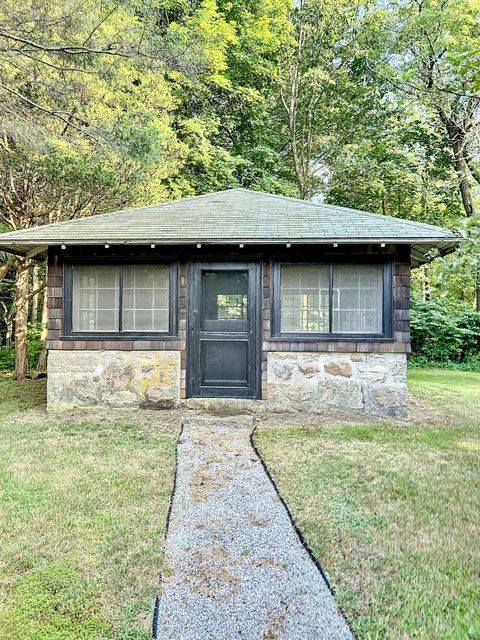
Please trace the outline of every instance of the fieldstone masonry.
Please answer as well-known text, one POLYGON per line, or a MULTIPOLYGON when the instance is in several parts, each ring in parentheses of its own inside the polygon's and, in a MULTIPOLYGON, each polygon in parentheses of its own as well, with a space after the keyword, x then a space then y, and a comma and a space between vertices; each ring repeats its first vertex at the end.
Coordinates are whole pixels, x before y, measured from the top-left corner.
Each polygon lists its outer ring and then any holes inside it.
MULTIPOLYGON (((330 410, 352 411, 391 416, 405 416, 407 411, 406 354, 269 352, 267 364, 267 402, 257 404, 273 411, 299 411, 319 413, 330 410)), ((93 406, 126 408, 131 407, 172 408, 180 403, 180 351, 60 350, 50 350, 48 365, 48 409, 56 410, 93 406)))
POLYGON ((53 410, 92 406, 173 408, 178 405, 180 394, 180 351, 174 351, 65 350, 64 350, 50 350, 48 362, 48 408, 53 410))
POLYGON ((267 368, 268 390, 268 409, 275 411, 289 411, 322 412, 335 409, 347 412, 355 411, 388 416, 404 416, 407 412, 406 355, 399 353, 371 354, 349 353, 334 353, 270 352, 268 356, 267 368))

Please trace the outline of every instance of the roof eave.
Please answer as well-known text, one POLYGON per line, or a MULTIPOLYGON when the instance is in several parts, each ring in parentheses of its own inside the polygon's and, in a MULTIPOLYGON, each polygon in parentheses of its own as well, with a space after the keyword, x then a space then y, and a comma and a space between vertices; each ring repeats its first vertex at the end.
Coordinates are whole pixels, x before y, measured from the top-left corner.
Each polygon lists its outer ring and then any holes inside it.
POLYGON ((140 246, 154 244, 163 246, 170 245, 233 245, 237 244, 258 245, 305 244, 316 244, 320 245, 337 244, 351 245, 366 244, 407 245, 411 246, 411 258, 412 266, 419 266, 427 263, 439 255, 445 256, 455 250, 461 240, 455 237, 407 238, 373 238, 369 237, 359 238, 336 238, 311 238, 247 239, 243 238, 225 239, 205 239, 199 238, 195 240, 146 239, 124 240, 93 239, 77 240, 49 240, 43 239, 39 241, 12 240, 7 244, 0 244, 0 250, 17 255, 38 259, 46 258, 49 246, 59 246, 63 244, 73 246, 97 246, 107 243, 112 246, 140 246))
POLYGON ((246 237, 224 238, 204 238, 200 236, 194 239, 188 239, 156 238, 151 236, 147 238, 125 239, 100 238, 76 239, 65 238, 61 240, 44 238, 38 239, 31 238, 18 240, 14 239, 8 239, 8 244, 0 245, 0 249, 5 251, 11 248, 26 246, 32 247, 41 245, 45 247, 65 245, 101 245, 107 243, 111 245, 147 245, 152 243, 174 245, 191 245, 199 243, 212 245, 237 244, 330 244, 334 243, 351 244, 436 244, 451 243, 458 244, 461 239, 454 237, 410 237, 406 236, 396 237, 337 237, 315 238, 310 237, 250 238, 246 237))
POLYGON ((46 258, 48 251, 48 247, 54 245, 49 245, 45 243, 39 244, 30 242, 29 243, 21 242, 23 243, 5 244, 0 244, 0 251, 38 260, 46 258))

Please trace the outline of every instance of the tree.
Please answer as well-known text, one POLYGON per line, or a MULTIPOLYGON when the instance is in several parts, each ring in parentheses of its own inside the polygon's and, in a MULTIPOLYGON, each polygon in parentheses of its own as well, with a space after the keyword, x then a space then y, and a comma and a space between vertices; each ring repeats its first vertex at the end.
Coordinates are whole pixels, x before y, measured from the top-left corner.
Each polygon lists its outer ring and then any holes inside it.
MULTIPOLYGON (((280 69, 280 95, 286 117, 288 148, 300 196, 306 198, 319 194, 330 202, 456 228, 462 215, 473 216, 479 191, 479 127, 480 87, 478 62, 479 0, 412 0, 381 5, 361 1, 332 6, 327 0, 305 0, 296 4, 292 14, 294 36, 285 50, 284 64, 280 69)), ((436 266, 423 274, 428 279, 438 271, 436 266)), ((464 273, 467 283, 473 282, 475 277, 464 273)), ((433 290, 427 281, 426 291, 433 290)))
POLYGON ((143 9, 142 3, 128 3, 102 4, 92 0, 85 0, 81 6, 71 0, 42 0, 38 1, 26 0, 20 8, 16 0, 5 0, 0 8, 0 63, 2 67, 2 80, 0 84, 2 116, 10 115, 17 122, 26 122, 43 131, 51 124, 60 125, 63 137, 67 132, 74 131, 92 140, 106 140, 113 133, 93 116, 97 106, 88 99, 83 87, 97 83, 99 88, 98 98, 108 101, 109 97, 105 89, 116 78, 120 78, 137 65, 154 70, 162 65, 165 52, 153 45, 159 44, 151 37, 152 21, 148 11, 143 9))
POLYGON ((478 0, 467 2, 463 0, 412 0, 397 7, 397 34, 395 48, 400 55, 402 76, 398 79, 399 85, 406 92, 421 100, 428 112, 435 115, 443 127, 452 155, 452 161, 456 174, 463 207, 467 217, 474 216, 475 206, 471 186, 472 179, 480 184, 480 168, 474 159, 478 148, 478 137, 480 98, 480 87, 478 83, 478 69, 475 65, 465 64, 465 56, 471 51, 478 50, 478 39, 480 34, 479 5, 478 0))
POLYGON ((385 101, 381 112, 382 118, 375 118, 373 130, 370 122, 365 123, 364 137, 344 146, 340 155, 332 160, 330 167, 331 176, 326 193, 327 199, 336 203, 378 213, 446 226, 455 225, 462 212, 456 191, 456 180, 449 151, 439 125, 425 116, 421 111, 403 101, 399 104, 392 104, 385 101))
POLYGON ((465 221, 460 230, 462 242, 458 250, 451 256, 442 260, 438 275, 438 290, 446 289, 445 284, 449 285, 449 291, 452 283, 457 287, 457 295, 463 303, 465 300, 465 291, 469 285, 469 281, 473 281, 473 285, 476 291, 476 311, 480 313, 480 297, 478 293, 480 286, 478 279, 478 275, 480 272, 480 227, 479 220, 475 218, 470 218, 465 221))
POLYGON ((219 91, 214 100, 221 124, 219 132, 230 152, 236 160, 234 175, 238 183, 246 187, 277 193, 296 195, 295 180, 288 162, 284 118, 278 103, 280 80, 278 69, 285 51, 293 36, 293 26, 290 19, 291 0, 251 0, 247 3, 225 1, 219 2, 228 21, 235 25, 236 41, 227 51, 228 68, 225 73, 229 83, 228 89, 219 91))
POLYGON ((367 1, 362 0, 335 2, 328 0, 305 0, 292 9, 292 21, 295 29, 294 35, 284 50, 283 60, 280 69, 280 97, 286 116, 287 140, 291 162, 301 198, 308 198, 322 191, 329 178, 329 165, 346 143, 361 134, 361 127, 368 117, 373 105, 378 102, 378 97, 369 87, 371 72, 366 62, 372 55, 372 47, 368 43, 369 38, 377 39, 379 11, 367 1))
MULTIPOLYGON (((399 69, 392 66, 397 85, 405 94, 413 96, 421 102, 427 114, 435 117, 443 129, 446 143, 450 149, 451 164, 455 171, 458 187, 465 217, 473 219, 473 226, 479 225, 476 214, 476 195, 471 184, 480 185, 480 174, 478 162, 479 142, 480 88, 478 68, 474 62, 478 57, 478 40, 480 33, 480 3, 476 0, 469 2, 462 0, 412 0, 405 4, 395 5, 396 31, 394 50, 400 57, 399 69), (472 60, 467 58, 473 52, 472 60)), ((476 292, 477 308, 480 308, 480 275, 474 275, 477 281, 476 292)))
POLYGON ((239 185, 275 191, 293 193, 293 181, 281 151, 285 141, 277 106, 278 79, 276 75, 282 43, 290 34, 289 11, 289 0, 217 1, 207 0, 196 4, 186 3, 172 6, 162 12, 157 28, 169 47, 172 69, 166 74, 176 103, 172 115, 172 124, 183 146, 181 158, 183 189, 193 194, 239 185), (177 54, 188 49, 185 57, 177 54))
MULTIPOLYGON (((178 146, 168 118, 173 103, 164 75, 157 72, 160 54, 149 37, 151 22, 137 19, 135 5, 117 4, 108 9, 89 0, 81 6, 71 0, 60 3, 55 0, 44 0, 39 3, 29 3, 18 12, 15 3, 5 3, 0 10, 1 75, 0 92, 0 219, 8 228, 17 229, 95 213, 151 196, 151 192, 139 186, 147 182, 160 188, 158 181, 149 179, 157 172, 167 177, 175 162, 178 146)), ((23 377, 27 371, 26 341, 31 260, 17 260, 16 296, 15 301, 16 377, 23 377)))

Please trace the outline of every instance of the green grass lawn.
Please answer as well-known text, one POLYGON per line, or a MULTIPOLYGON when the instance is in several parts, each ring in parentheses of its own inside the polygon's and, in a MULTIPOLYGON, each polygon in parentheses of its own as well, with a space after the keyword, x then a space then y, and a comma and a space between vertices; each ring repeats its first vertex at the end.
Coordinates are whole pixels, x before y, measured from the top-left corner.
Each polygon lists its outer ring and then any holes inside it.
MULTIPOLYGON (((471 640, 480 639, 479 529, 480 513, 479 461, 480 457, 480 374, 455 371, 416 369, 410 371, 410 388, 416 398, 414 419, 404 423, 369 422, 328 424, 324 419, 302 419, 295 428, 270 416, 263 421, 255 439, 297 521, 329 573, 340 602, 360 640, 420 639, 471 640)), ((178 416, 175 412, 102 413, 77 413, 59 419, 44 413, 45 380, 17 383, 5 376, 0 377, 0 640, 147 640, 161 559, 161 544, 172 481, 178 416)))
POLYGON ((45 381, 29 381, 19 384, 4 376, 0 380, 0 640, 136 640, 149 638, 153 603, 158 587, 162 541, 173 476, 178 417, 155 413, 112 413, 112 417, 77 413, 65 418, 47 416, 43 410, 45 381))
POLYGON ((329 574, 340 604, 360 640, 440 639, 445 640, 480 639, 480 468, 480 374, 445 370, 414 369, 409 372, 409 389, 417 399, 414 418, 405 424, 373 422, 337 424, 319 423, 290 427, 267 418, 257 431, 256 442, 296 520, 329 574))

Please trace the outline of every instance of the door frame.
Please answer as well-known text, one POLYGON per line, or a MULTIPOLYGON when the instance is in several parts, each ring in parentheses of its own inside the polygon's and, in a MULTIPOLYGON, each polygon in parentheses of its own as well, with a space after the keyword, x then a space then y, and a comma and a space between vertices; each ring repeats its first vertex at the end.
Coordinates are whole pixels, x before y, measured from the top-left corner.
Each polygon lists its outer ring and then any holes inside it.
MULTIPOLYGON (((187 398, 217 398, 261 399, 262 342, 261 325, 262 293, 261 281, 262 271, 262 266, 260 262, 236 258, 232 260, 207 260, 197 259, 189 262, 187 273, 187 294, 188 298, 187 311, 186 387, 187 398), (198 294, 201 301, 201 293, 196 292, 196 288, 201 286, 201 270, 234 271, 248 268, 250 272, 251 291, 249 295, 253 295, 254 299, 250 307, 253 311, 254 316, 249 324, 249 330, 253 330, 254 336, 251 345, 253 345, 254 353, 248 357, 248 366, 254 367, 253 382, 253 394, 247 396, 234 394, 235 387, 231 387, 233 393, 229 395, 221 395, 212 388, 212 394, 204 387, 204 393, 197 393, 195 388, 199 386, 199 381, 195 379, 197 367, 200 374, 200 365, 197 361, 198 356, 195 352, 196 343, 195 334, 200 332, 196 325, 199 311, 195 306, 198 294)), ((232 332, 232 339, 235 339, 235 332, 232 332)))

